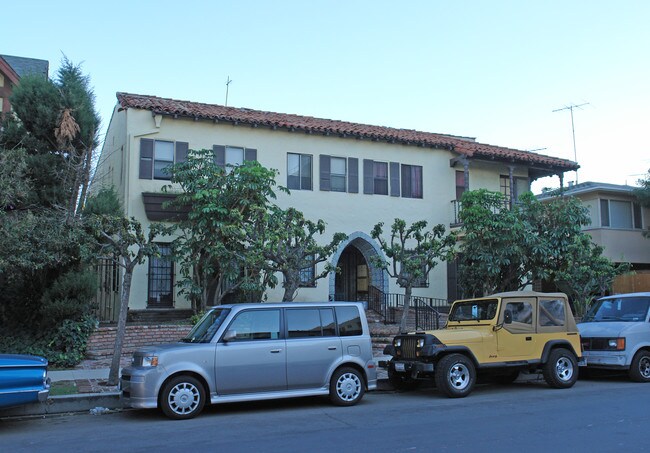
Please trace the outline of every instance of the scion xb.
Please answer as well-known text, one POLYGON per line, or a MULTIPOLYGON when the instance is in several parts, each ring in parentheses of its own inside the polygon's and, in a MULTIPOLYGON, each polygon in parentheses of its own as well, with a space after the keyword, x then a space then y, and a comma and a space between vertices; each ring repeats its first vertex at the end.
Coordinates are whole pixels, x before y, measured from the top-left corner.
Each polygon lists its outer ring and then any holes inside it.
POLYGON ((164 414, 173 419, 187 419, 198 415, 206 403, 212 404, 292 397, 328 395, 334 404, 342 406, 354 405, 362 399, 365 391, 376 389, 377 379, 369 330, 362 303, 328 302, 324 303, 266 303, 223 305, 210 309, 183 340, 177 343, 141 348, 134 353, 132 365, 122 371, 120 383, 125 404, 135 408, 160 408, 164 414))

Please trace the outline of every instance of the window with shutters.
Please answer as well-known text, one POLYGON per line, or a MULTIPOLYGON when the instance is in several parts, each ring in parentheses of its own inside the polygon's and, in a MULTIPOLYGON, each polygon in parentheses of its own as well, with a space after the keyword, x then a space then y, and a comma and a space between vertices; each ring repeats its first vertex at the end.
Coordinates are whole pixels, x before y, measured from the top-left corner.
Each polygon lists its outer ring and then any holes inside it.
POLYGON ((373 172, 374 194, 388 195, 388 162, 373 162, 373 172))
POLYGON ((140 179, 148 179, 171 180, 171 175, 168 168, 173 164, 186 161, 188 152, 188 142, 177 142, 142 138, 140 141, 140 166, 139 175, 140 179))
POLYGON ((422 166, 410 165, 402 164, 401 168, 402 176, 402 184, 401 189, 402 193, 402 197, 409 198, 423 198, 422 177, 422 166))
POLYGON ((347 172, 346 159, 338 157, 331 157, 330 162, 330 191, 346 192, 346 184, 347 172))
POLYGON ((246 161, 253 161, 257 160, 257 150, 252 148, 248 148, 226 145, 213 145, 214 163, 221 168, 228 172, 232 171, 232 168, 242 165, 246 161))
POLYGON ((287 187, 292 190, 312 190, 312 156, 307 154, 287 153, 287 187))
POLYGON ((167 168, 174 164, 174 142, 154 140, 154 173, 153 175, 154 179, 171 179, 171 175, 167 168))
POLYGON ((225 146, 225 169, 228 174, 232 169, 234 167, 242 165, 244 161, 244 148, 225 146))
POLYGON ((332 191, 339 192, 358 193, 359 189, 359 185, 358 158, 333 157, 333 156, 322 154, 319 157, 319 187, 321 191, 332 191))

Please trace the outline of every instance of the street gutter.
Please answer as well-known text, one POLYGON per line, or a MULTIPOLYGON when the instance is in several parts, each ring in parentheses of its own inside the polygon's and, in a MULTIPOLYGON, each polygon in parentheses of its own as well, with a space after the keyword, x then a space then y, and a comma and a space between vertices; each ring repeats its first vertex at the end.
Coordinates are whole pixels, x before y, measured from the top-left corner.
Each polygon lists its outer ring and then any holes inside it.
POLYGON ((45 402, 30 404, 4 409, 0 409, 0 419, 11 417, 17 417, 56 414, 78 412, 87 412, 97 408, 102 408, 112 410, 125 408, 120 396, 120 392, 105 392, 103 393, 91 393, 49 397, 45 402))

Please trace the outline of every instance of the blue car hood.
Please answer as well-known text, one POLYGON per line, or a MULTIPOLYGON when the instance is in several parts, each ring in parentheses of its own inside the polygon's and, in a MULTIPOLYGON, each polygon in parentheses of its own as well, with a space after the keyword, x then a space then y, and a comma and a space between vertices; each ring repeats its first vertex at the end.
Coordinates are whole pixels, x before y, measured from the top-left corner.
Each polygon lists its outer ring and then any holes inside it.
POLYGON ((27 355, 17 354, 0 354, 0 367, 14 367, 37 366, 47 366, 48 362, 46 358, 38 356, 27 355))

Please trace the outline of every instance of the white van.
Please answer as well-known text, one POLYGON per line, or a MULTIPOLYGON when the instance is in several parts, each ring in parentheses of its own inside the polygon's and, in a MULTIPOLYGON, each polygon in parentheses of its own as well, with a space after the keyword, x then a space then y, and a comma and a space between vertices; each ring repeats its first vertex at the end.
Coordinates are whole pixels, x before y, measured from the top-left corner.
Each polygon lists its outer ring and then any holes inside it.
POLYGON ((588 368, 617 369, 627 370, 631 379, 638 382, 650 382, 650 321, 649 323, 650 292, 622 294, 599 298, 590 309, 578 326, 580 332, 584 357, 588 368))

